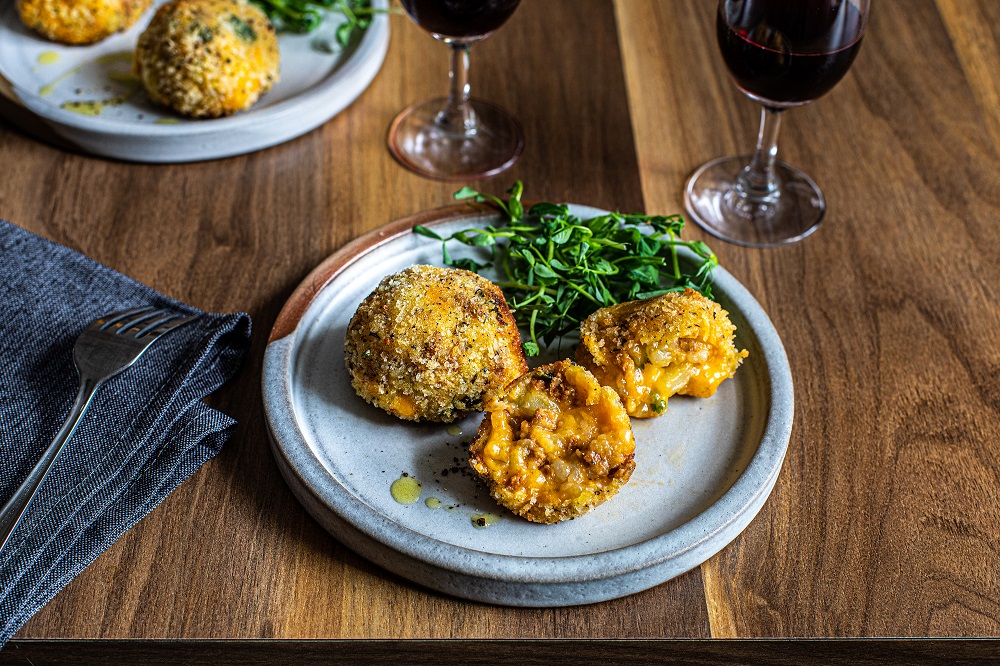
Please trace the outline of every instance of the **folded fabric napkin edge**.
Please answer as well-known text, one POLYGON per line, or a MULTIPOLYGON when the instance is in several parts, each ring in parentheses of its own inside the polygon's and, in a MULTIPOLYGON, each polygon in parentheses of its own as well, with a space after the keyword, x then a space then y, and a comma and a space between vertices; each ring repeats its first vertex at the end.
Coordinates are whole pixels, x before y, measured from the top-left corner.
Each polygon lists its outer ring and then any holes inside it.
MULTIPOLYGON (((0 330, 3 334, 24 332, 17 325, 33 322, 17 306, 53 308, 64 335, 74 337, 95 318, 140 302, 169 307, 185 313, 202 315, 203 333, 183 347, 183 352, 156 384, 156 391, 169 387, 167 399, 157 393, 130 416, 114 452, 104 454, 129 460, 123 440, 138 432, 134 454, 150 443, 153 449, 129 475, 93 485, 87 476, 62 490, 48 509, 55 510, 59 504, 83 499, 82 503, 45 515, 31 527, 21 546, 36 548, 34 556, 26 559, 5 551, 0 566, 0 648, 39 609, 123 534, 149 514, 174 489, 218 453, 235 428, 235 420, 201 401, 237 373, 250 344, 251 320, 246 313, 223 315, 206 313, 163 294, 70 249, 0 219, 0 330), (35 534, 46 520, 56 520, 47 534, 35 534), (86 288, 64 289, 66 276, 86 288)), ((0 399, 14 394, 29 410, 45 391, 21 396, 11 385, 32 365, 27 361, 16 367, 19 377, 0 377, 0 399)), ((0 426, 0 454, 24 443, 0 426)), ((32 447, 48 445, 37 436, 32 447)), ((54 404, 48 395, 44 406, 54 404)), ((12 481, 8 468, 6 485, 12 481)), ((78 433, 87 430, 82 422, 78 433)), ((49 324, 49 312, 42 319, 49 324)), ((156 345, 148 352, 155 355, 156 345)))

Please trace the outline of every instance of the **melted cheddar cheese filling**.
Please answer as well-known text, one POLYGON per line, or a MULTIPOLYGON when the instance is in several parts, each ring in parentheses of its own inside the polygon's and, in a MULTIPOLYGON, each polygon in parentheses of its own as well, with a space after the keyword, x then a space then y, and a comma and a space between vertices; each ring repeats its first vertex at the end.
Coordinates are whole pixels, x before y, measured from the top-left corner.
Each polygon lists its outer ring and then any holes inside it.
POLYGON ((665 412, 668 397, 677 394, 706 398, 712 396, 723 381, 731 377, 748 354, 746 350, 738 351, 734 343, 735 329, 724 308, 689 288, 683 293, 671 293, 649 299, 618 304, 597 311, 581 324, 581 342, 576 353, 577 361, 591 370, 603 385, 612 387, 620 396, 629 414, 636 417, 653 417, 665 412))
POLYGON ((470 449, 472 467, 489 485, 492 496, 503 506, 533 522, 553 523, 579 516, 613 496, 629 477, 633 469, 635 444, 630 421, 616 393, 600 384, 587 370, 568 360, 541 367, 522 376, 507 387, 505 395, 486 402, 487 414, 470 449))

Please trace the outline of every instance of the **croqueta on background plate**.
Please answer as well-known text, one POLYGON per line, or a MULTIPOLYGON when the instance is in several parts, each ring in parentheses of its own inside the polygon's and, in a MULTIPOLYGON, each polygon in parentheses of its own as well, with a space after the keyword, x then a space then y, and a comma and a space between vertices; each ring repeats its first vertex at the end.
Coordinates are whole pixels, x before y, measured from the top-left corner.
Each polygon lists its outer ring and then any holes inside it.
MULTIPOLYGON (((345 331, 356 308, 384 276, 417 263, 441 265, 441 243, 410 233, 414 224, 433 225, 442 236, 472 225, 499 224, 499 216, 481 206, 459 205, 399 220, 356 240, 326 260, 293 293, 274 326, 265 355, 262 384, 267 422, 278 467, 300 502, 332 534, 362 556, 410 580, 445 593, 484 602, 517 606, 559 606, 589 603, 620 597, 650 588, 699 565, 732 541, 760 510, 778 477, 789 440, 793 415, 792 379, 783 346, 770 320, 750 293, 728 272, 717 268, 713 291, 737 327, 736 344, 751 353, 733 379, 724 382, 712 399, 671 397, 666 414, 656 419, 632 419, 636 442, 635 471, 618 495, 581 518, 556 525, 532 524, 497 506, 468 470, 468 446, 483 416, 477 412, 452 425, 403 422, 362 401, 354 392, 344 361, 345 331), (419 500, 406 505, 393 499, 392 484, 399 479, 417 479, 422 486, 419 500)), ((474 256, 479 249, 449 246, 454 255, 474 256)), ((574 214, 591 217, 603 211, 574 205, 574 214)), ((570 344, 561 353, 571 357, 570 344)))
MULTIPOLYGON (((250 109, 226 118, 207 120, 186 120, 150 101, 137 81, 130 77, 132 56, 139 35, 151 20, 156 8, 148 10, 132 28, 89 46, 67 46, 47 41, 22 25, 13 0, 0 3, 0 115, 29 133, 91 154, 137 162, 174 163, 214 159, 251 152, 288 141, 316 128, 350 105, 370 84, 380 69, 390 41, 388 16, 379 13, 362 35, 344 51, 335 46, 330 53, 317 45, 336 44, 333 34, 338 17, 334 14, 311 35, 279 34, 281 80, 250 109)), ((371 0, 372 7, 386 9, 390 0, 371 0)))

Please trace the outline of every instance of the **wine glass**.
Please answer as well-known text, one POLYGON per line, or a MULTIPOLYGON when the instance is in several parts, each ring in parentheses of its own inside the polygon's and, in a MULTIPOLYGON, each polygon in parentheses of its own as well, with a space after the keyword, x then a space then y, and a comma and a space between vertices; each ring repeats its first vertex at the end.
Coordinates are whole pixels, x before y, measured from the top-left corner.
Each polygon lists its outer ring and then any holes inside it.
POLYGON ((858 52, 867 23, 871 0, 719 0, 716 30, 720 49, 733 81, 745 94, 762 105, 760 128, 755 153, 751 156, 718 158, 703 165, 690 177, 685 190, 685 204, 690 217, 706 231, 722 239, 745 246, 766 247, 796 242, 813 232, 822 222, 826 208, 824 196, 809 175, 776 159, 778 133, 783 110, 813 101, 833 88, 846 73, 858 52))
POLYGON ((450 91, 447 98, 436 98, 410 106, 397 116, 390 127, 388 142, 392 153, 403 165, 424 176, 444 180, 469 180, 494 175, 511 166, 521 154, 524 145, 523 130, 517 119, 496 105, 471 97, 468 77, 469 51, 472 45, 498 29, 515 12, 520 0, 401 0, 403 7, 415 23, 451 48, 450 91))

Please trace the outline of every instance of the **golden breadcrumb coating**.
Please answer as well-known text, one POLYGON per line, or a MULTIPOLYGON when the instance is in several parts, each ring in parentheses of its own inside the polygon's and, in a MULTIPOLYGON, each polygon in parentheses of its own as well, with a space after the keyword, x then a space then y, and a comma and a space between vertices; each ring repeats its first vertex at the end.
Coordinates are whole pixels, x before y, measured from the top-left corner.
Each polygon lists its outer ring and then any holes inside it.
POLYGON ((279 80, 279 50, 274 28, 264 13, 255 6, 239 0, 172 0, 159 8, 147 29, 139 36, 135 60, 136 72, 151 100, 171 108, 181 115, 196 118, 213 118, 227 116, 250 107, 279 80))
POLYGON ((470 448, 470 466, 487 482, 492 496, 501 505, 532 522, 554 523, 580 516, 612 497, 629 478, 634 468, 635 443, 630 421, 617 394, 610 388, 601 386, 589 371, 568 359, 534 369, 509 385, 502 396, 488 399, 483 406, 487 413, 470 448))
POLYGON ((76 45, 92 44, 129 27, 151 6, 153 0, 17 0, 17 9, 24 24, 47 39, 65 44, 76 45))
POLYGON ((612 387, 621 398, 629 414, 636 417, 656 417, 665 411, 668 397, 677 394, 707 398, 713 396, 722 381, 731 377, 748 354, 746 350, 738 351, 734 345, 735 327, 719 304, 690 289, 681 293, 671 293, 648 299, 617 304, 597 311, 581 323, 581 342, 576 351, 576 360, 592 371, 603 385, 612 387))
POLYGON ((418 265, 386 277, 359 306, 348 327, 345 346, 346 364, 356 391, 363 399, 402 419, 450 422, 481 406, 484 396, 501 389, 528 369, 517 325, 500 289, 488 280, 470 271, 418 265))

